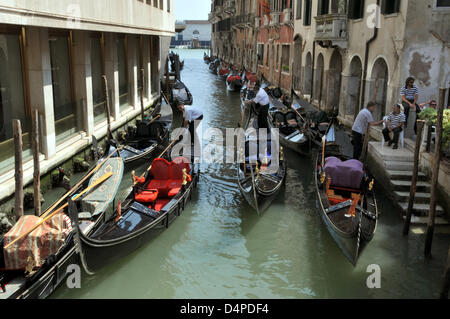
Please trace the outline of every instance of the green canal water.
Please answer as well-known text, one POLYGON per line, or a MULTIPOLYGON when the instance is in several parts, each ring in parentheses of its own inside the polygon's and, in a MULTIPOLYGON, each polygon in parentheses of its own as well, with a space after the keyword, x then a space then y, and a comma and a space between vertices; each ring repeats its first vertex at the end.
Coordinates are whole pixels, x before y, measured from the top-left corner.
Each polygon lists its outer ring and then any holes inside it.
MULTIPOLYGON (((440 287, 450 239, 449 233, 439 232, 435 235, 432 259, 428 260, 423 257, 425 235, 416 226, 409 237, 402 237, 402 222, 397 211, 378 188, 379 205, 382 214, 376 235, 363 252, 356 267, 352 266, 343 255, 324 226, 318 213, 313 180, 313 160, 287 151, 289 166, 286 185, 271 207, 260 216, 246 203, 237 186, 235 164, 202 164, 200 181, 195 195, 180 217, 166 230, 156 238, 126 258, 108 266, 92 277, 83 273, 81 289, 68 289, 64 283, 51 297, 56 298, 437 298, 440 287), (366 282, 368 276, 367 267, 374 264, 379 265, 381 270, 381 289, 368 289, 366 282)), ((203 128, 233 128, 240 120, 240 94, 227 92, 224 81, 209 73, 208 67, 202 60, 203 50, 183 50, 179 52, 186 61, 182 79, 194 95, 194 105, 202 109, 204 113, 203 128)), ((119 197, 125 196, 131 188, 131 169, 141 173, 150 163, 142 162, 126 170, 119 197)))

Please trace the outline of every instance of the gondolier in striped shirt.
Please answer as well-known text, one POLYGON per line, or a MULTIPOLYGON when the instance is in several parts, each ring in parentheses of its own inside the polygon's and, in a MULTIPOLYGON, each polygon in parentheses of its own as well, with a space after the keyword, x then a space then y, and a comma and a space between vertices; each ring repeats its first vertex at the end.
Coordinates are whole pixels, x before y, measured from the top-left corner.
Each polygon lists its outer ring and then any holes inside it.
MULTIPOLYGON (((414 85, 415 81, 414 77, 408 77, 405 83, 405 86, 401 88, 401 96, 402 104, 404 108, 405 122, 405 128, 407 128, 410 109, 416 110, 417 116, 421 110, 417 103, 419 96, 419 91, 416 85, 414 85)), ((415 123, 414 129, 415 133, 417 131, 417 127, 415 123)))
POLYGON ((394 144, 393 149, 398 149, 398 144, 399 136, 403 129, 404 124, 406 117, 401 111, 401 104, 397 104, 393 106, 393 112, 390 113, 388 117, 386 127, 383 131, 384 138, 387 143, 388 141, 388 146, 394 144), (390 137, 390 132, 393 132, 394 136, 392 140, 390 137))
POLYGON ((352 134, 353 138, 352 142, 354 147, 353 158, 359 160, 362 152, 363 144, 363 135, 366 134, 367 129, 368 125, 373 126, 382 124, 382 121, 375 122, 372 115, 375 109, 376 104, 373 102, 368 102, 367 107, 360 111, 360 112, 356 118, 354 124, 352 128, 352 134))

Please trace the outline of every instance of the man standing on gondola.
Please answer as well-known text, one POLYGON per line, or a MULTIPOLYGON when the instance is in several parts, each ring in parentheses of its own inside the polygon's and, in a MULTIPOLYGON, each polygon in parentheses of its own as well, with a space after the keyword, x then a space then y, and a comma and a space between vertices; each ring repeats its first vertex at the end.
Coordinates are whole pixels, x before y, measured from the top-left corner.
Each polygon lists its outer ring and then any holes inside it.
POLYGON ((177 104, 178 109, 183 112, 183 116, 184 120, 183 127, 189 127, 189 130, 191 138, 191 145, 194 145, 196 136, 195 137, 195 132, 202 119, 203 121, 203 112, 199 109, 193 106, 190 106, 184 105, 182 101, 178 101, 177 104))
POLYGON ((352 130, 353 141, 352 141, 354 149, 353 158, 359 160, 362 152, 363 144, 363 135, 365 135, 369 124, 371 126, 381 125, 383 122, 383 120, 375 122, 372 115, 375 109, 376 104, 373 102, 368 102, 367 107, 360 111, 358 115, 355 120, 352 130))
POLYGON ((258 114, 258 128, 268 128, 268 121, 267 123, 268 111, 270 106, 270 102, 269 97, 265 90, 261 88, 261 84, 260 81, 257 81, 254 87, 254 92, 256 95, 255 99, 245 101, 246 106, 247 105, 251 103, 255 103, 255 107, 258 114))

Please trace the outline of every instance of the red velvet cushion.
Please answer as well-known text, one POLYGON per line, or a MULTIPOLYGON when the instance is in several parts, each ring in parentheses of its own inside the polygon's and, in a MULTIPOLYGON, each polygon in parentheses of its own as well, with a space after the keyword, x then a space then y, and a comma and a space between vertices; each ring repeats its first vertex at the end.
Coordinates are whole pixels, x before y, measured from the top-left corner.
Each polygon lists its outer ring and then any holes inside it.
POLYGON ((154 209, 159 212, 165 206, 170 202, 170 199, 158 199, 155 205, 155 208, 154 209))
POLYGON ((148 189, 157 189, 160 197, 164 197, 167 196, 168 188, 168 180, 160 180, 152 179, 148 186, 148 189))
POLYGON ((151 203, 155 201, 157 199, 158 195, 158 190, 145 190, 140 193, 135 195, 135 200, 140 203, 151 203))
POLYGON ((171 168, 170 179, 181 180, 183 179, 183 169, 186 169, 186 173, 189 174, 190 172, 190 166, 189 162, 186 158, 182 157, 179 157, 174 159, 171 163, 171 168))
POLYGON ((158 158, 153 161, 151 170, 151 174, 153 177, 153 179, 160 180, 168 180, 170 177, 170 170, 171 164, 166 160, 162 158, 158 158))
POLYGON ((181 190, 181 187, 177 187, 179 188, 171 188, 168 193, 168 197, 172 198, 173 197, 177 195, 181 190))

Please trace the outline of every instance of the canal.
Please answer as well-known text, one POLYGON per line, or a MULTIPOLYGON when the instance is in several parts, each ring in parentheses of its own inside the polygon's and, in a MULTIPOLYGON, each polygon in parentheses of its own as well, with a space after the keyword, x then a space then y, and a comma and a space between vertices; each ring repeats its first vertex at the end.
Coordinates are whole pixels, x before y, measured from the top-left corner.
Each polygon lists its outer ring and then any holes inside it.
MULTIPOLYGON (((260 216, 246 203, 237 186, 236 166, 231 164, 202 164, 200 180, 196 194, 180 217, 162 234, 126 258, 108 266, 91 278, 83 273, 80 289, 69 289, 63 284, 51 298, 438 298, 448 247, 449 235, 438 231, 434 238, 433 259, 427 261, 423 256, 425 236, 422 228, 414 227, 410 237, 402 237, 402 221, 397 212, 378 187, 377 192, 381 212, 380 223, 374 238, 361 255, 356 267, 352 266, 343 255, 322 223, 316 207, 316 197, 313 182, 313 160, 285 151, 289 164, 286 186, 269 209, 260 216), (381 270, 381 289, 368 289, 366 282, 368 276, 367 267, 374 264, 379 265, 381 270)), ((240 120, 240 94, 227 92, 224 81, 211 74, 202 59, 204 51, 196 50, 178 51, 185 62, 182 79, 194 95, 194 105, 202 109, 204 113, 203 129, 209 127, 222 129, 235 127, 240 120)), ((142 162, 137 166, 126 169, 119 196, 124 197, 130 189, 132 168, 141 173, 150 163, 142 162)))

